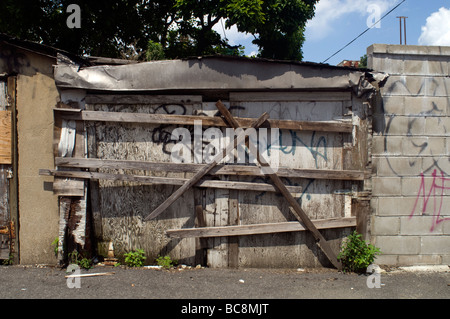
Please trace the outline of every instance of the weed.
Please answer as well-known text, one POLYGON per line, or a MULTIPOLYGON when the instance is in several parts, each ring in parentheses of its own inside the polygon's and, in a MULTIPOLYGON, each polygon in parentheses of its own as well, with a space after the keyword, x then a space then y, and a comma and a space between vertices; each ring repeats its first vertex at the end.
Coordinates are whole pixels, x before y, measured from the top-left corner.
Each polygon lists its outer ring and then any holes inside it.
POLYGON ((146 259, 145 252, 141 249, 137 249, 137 250, 129 252, 125 254, 124 253, 125 258, 125 262, 127 266, 132 267, 141 267, 143 266, 146 259))
POLYGON ((347 237, 343 243, 341 250, 338 257, 342 263, 343 271, 362 272, 366 270, 369 265, 373 263, 375 256, 381 254, 379 248, 367 243, 362 239, 362 235, 355 231, 347 237))
POLYGON ((55 257, 59 256, 58 255, 59 238, 60 237, 56 237, 51 244, 51 246, 53 246, 55 257))
POLYGON ((173 260, 169 257, 171 256, 164 256, 166 257, 159 256, 156 260, 158 266, 160 266, 164 268, 169 269, 175 265, 176 263, 177 265, 177 261, 171 261, 173 260))
POLYGON ((92 263, 90 259, 82 257, 81 254, 77 253, 79 252, 75 250, 73 252, 68 254, 69 259, 71 263, 76 264, 81 268, 88 269, 92 268, 92 263))

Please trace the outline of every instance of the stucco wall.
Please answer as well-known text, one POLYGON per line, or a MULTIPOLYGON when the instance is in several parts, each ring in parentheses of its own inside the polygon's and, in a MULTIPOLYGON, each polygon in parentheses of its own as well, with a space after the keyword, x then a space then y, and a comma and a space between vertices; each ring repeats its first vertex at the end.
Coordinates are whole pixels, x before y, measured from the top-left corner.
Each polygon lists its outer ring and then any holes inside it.
POLYGON ((57 197, 53 195, 51 184, 54 178, 39 176, 39 168, 53 168, 53 109, 59 99, 59 95, 53 79, 53 66, 55 59, 15 48, 5 46, 1 48, 0 70, 10 74, 17 73, 17 126, 18 134, 19 218, 20 264, 51 263, 57 262, 51 244, 58 233, 58 206, 57 197))
POLYGON ((450 56, 450 47, 434 47, 375 44, 368 48, 368 67, 378 71, 383 71, 390 75, 385 85, 381 89, 381 96, 375 106, 373 122, 373 197, 372 201, 373 213, 371 224, 372 241, 379 247, 384 254, 377 259, 378 264, 408 265, 425 264, 450 264, 450 163, 449 159, 450 99, 450 80, 449 76, 450 56))

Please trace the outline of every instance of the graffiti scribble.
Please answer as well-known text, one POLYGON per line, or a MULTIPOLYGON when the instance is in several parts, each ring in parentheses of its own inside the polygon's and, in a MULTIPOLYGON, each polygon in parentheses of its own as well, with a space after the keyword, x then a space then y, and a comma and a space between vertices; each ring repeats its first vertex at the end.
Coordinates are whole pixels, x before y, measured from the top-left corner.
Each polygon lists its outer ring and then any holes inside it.
POLYGON ((433 208, 432 206, 433 216, 432 224, 429 232, 433 232, 436 226, 442 222, 450 220, 450 216, 445 218, 441 217, 441 212, 443 203, 444 193, 445 190, 450 190, 450 185, 446 185, 446 183, 450 182, 450 178, 444 177, 444 172, 441 172, 439 177, 436 168, 432 174, 432 183, 427 194, 425 183, 425 178, 423 173, 420 174, 421 178, 421 182, 414 206, 410 215, 409 218, 412 218, 415 212, 418 205, 419 199, 421 196, 423 199, 422 209, 421 214, 425 213, 430 200, 432 197, 433 208))

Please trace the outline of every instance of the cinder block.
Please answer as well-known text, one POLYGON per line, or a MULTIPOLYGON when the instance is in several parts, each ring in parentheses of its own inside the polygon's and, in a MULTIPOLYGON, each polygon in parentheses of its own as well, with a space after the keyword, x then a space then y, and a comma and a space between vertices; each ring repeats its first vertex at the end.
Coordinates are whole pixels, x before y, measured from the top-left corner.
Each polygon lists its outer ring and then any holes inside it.
MULTIPOLYGON (((443 219, 445 220, 441 222, 442 224, 442 231, 444 235, 450 235, 450 215, 449 217, 450 211, 449 213, 447 209, 446 214, 448 216, 438 216, 443 219)), ((450 207, 448 206, 443 206, 446 207, 450 207)), ((449 201, 450 203, 450 200, 448 200, 449 201)))
POLYGON ((450 254, 450 236, 423 236, 421 239, 421 249, 420 253, 423 254, 450 254))
POLYGON ((405 136, 402 141, 402 151, 403 155, 411 156, 415 157, 424 156, 447 156, 446 148, 447 138, 443 137, 417 137, 405 136))
POLYGON ((410 116, 390 116, 392 117, 385 116, 385 125, 384 134, 391 136, 391 135, 398 136, 409 136, 416 135, 423 136, 425 129, 425 118, 421 116, 414 117, 410 116))
MULTIPOLYGON (((377 151, 381 151, 382 152, 377 154, 388 155, 403 155, 402 152, 402 145, 404 137, 402 136, 391 136, 387 135, 385 136, 379 136, 379 140, 378 138, 375 142, 372 142, 372 145, 376 145, 377 149, 377 151)), ((375 154, 372 150, 372 155, 378 155, 376 154, 375 154)))
POLYGON ((409 216, 411 213, 415 203, 416 199, 409 197, 379 197, 378 200, 378 205, 377 216, 409 216))
POLYGON ((422 158, 418 157, 384 157, 379 159, 377 163, 377 176, 415 176, 419 175, 422 171, 422 158))
POLYGON ((436 226, 434 222, 435 216, 420 216, 414 215, 411 217, 400 217, 400 235, 430 235, 443 234, 443 227, 442 223, 436 226))
POLYGON ((375 257, 374 264, 381 265, 387 265, 394 266, 398 265, 398 255, 392 255, 382 254, 375 257))
POLYGON ((373 136, 372 141, 372 156, 380 155, 385 153, 385 137, 383 136, 373 136))
POLYGON ((411 75, 447 75, 447 61, 442 58, 437 57, 423 56, 407 56, 404 62, 404 74, 411 75))
POLYGON ((398 217, 385 217, 387 216, 379 217, 377 216, 373 218, 372 219, 371 225, 372 229, 372 235, 378 236, 381 235, 398 235, 400 228, 400 218, 398 217))
MULTIPOLYGON (((450 160, 449 156, 443 155, 436 155, 438 156, 428 157, 423 157, 422 160, 422 170, 427 176, 431 176, 431 175, 436 169, 437 176, 441 177, 441 173, 448 177, 450 173, 450 160)), ((448 186, 450 186, 450 183, 447 183, 448 186)))
POLYGON ((404 101, 405 105, 405 115, 437 115, 441 116, 448 115, 449 97, 427 97, 419 96, 421 97, 406 96, 404 101))
POLYGON ((378 196, 384 196, 401 195, 401 178, 399 177, 373 177, 372 180, 372 191, 373 195, 378 196))
POLYGON ((442 264, 442 257, 439 255, 399 255, 398 258, 398 265, 401 266, 426 265, 438 265, 442 264))
POLYGON ((425 120, 425 127, 424 134, 427 135, 450 136, 450 118, 448 117, 426 117, 425 120))
POLYGON ((409 196, 416 197, 422 194, 423 196, 423 187, 422 183, 424 183, 425 187, 425 193, 428 194, 428 190, 432 187, 433 179, 432 177, 424 176, 423 179, 420 175, 416 177, 403 177, 401 183, 401 194, 404 196, 409 196))
POLYGON ((441 256, 442 260, 441 264, 446 265, 450 265, 450 254, 445 254, 441 256))
POLYGON ((385 115, 393 114, 398 115, 404 115, 405 113, 405 97, 403 96, 383 96, 382 101, 383 101, 383 105, 382 110, 385 115))
POLYGON ((399 255, 406 254, 419 254, 421 246, 421 236, 375 236, 375 245, 380 248, 381 252, 385 254, 395 254, 399 255))

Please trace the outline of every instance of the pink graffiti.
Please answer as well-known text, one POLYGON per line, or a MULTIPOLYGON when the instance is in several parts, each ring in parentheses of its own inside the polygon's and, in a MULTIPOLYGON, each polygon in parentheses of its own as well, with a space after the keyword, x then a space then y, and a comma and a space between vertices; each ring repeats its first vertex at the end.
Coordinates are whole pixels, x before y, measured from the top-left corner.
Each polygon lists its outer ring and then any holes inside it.
POLYGON ((437 170, 435 169, 432 174, 432 183, 429 189, 428 194, 426 193, 425 178, 423 173, 420 174, 421 178, 421 182, 418 194, 412 211, 409 218, 412 218, 416 210, 421 195, 423 199, 422 214, 426 212, 428 204, 431 198, 433 199, 433 219, 431 227, 429 232, 433 232, 436 226, 442 222, 450 220, 450 217, 444 218, 441 217, 442 203, 443 205, 444 190, 450 190, 450 185, 448 186, 445 185, 446 182, 450 182, 450 178, 445 178, 442 171, 439 177, 437 174, 437 170))

